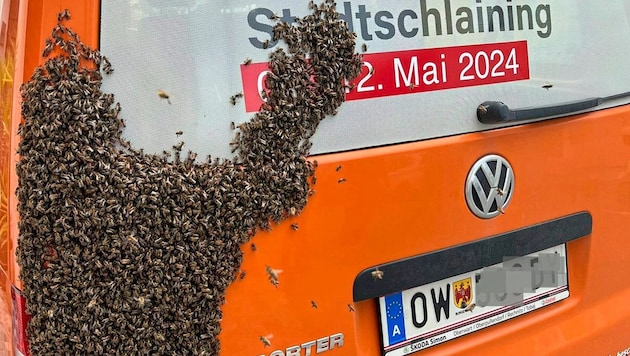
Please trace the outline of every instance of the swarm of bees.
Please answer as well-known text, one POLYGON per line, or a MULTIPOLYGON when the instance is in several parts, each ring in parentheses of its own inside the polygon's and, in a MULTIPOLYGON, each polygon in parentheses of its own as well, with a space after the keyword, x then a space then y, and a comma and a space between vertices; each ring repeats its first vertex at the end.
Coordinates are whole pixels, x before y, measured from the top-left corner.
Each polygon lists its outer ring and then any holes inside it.
MULTIPOLYGON (((276 24, 274 39, 286 41, 289 50, 275 49, 270 55, 271 74, 267 78, 268 99, 259 112, 248 122, 239 125, 235 135, 236 157, 197 162, 194 151, 181 158, 182 142, 160 155, 144 153, 122 138, 123 121, 113 95, 101 91, 102 73, 111 73, 112 67, 101 53, 88 47, 64 24, 70 17, 66 11, 59 15, 45 57, 57 46, 56 56, 48 59, 21 88, 23 123, 19 126, 18 203, 20 237, 17 252, 28 310, 32 317, 27 330, 32 355, 91 354, 173 354, 218 355, 224 294, 230 283, 246 275, 239 272, 242 258, 241 245, 247 243, 254 233, 303 210, 309 194, 308 178, 313 175, 314 167, 307 159, 311 138, 321 120, 335 112, 345 99, 343 82, 360 74, 361 56, 355 52, 355 38, 341 20, 332 1, 327 1, 293 26, 283 22, 276 24)), ((279 284, 277 271, 268 267, 267 274, 272 284, 279 284)), ((168 93, 158 90, 159 98, 170 101, 168 93)), ((262 336, 259 340, 267 347, 270 341, 262 336)))

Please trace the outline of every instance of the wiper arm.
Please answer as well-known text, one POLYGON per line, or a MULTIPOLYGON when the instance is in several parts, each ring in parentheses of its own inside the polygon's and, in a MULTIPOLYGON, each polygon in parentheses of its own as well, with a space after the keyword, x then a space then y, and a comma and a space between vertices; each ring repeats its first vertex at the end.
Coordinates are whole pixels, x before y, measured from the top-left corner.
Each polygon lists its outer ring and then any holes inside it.
POLYGON ((589 98, 565 103, 544 106, 523 108, 512 110, 505 104, 499 101, 486 101, 477 107, 477 117, 480 122, 486 124, 493 124, 506 123, 540 118, 560 115, 572 113, 596 107, 605 102, 626 97, 630 97, 630 91, 618 94, 602 97, 589 98))

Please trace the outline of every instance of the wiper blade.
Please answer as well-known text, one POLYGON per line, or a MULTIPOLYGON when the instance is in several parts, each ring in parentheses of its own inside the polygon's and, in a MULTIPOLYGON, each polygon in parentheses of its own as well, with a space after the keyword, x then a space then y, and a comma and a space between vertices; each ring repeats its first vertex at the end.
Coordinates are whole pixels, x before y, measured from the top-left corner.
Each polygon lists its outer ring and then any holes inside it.
POLYGON ((496 124, 535 119, 573 113, 596 107, 608 101, 628 97, 630 97, 630 91, 618 94, 602 97, 589 98, 565 103, 542 106, 517 109, 512 110, 505 103, 498 101, 486 101, 477 107, 477 117, 480 122, 486 124, 496 124))

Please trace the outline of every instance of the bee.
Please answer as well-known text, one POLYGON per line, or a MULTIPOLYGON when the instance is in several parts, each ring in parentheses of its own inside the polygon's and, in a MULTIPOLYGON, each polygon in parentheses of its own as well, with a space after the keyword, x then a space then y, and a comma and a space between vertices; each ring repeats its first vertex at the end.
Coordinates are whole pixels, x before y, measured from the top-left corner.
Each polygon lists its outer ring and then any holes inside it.
POLYGON ((250 246, 251 250, 254 252, 257 250, 257 246, 253 243, 251 243, 250 246))
POLYGON ((166 99, 166 100, 170 106, 171 103, 170 100, 170 95, 166 92, 165 91, 160 89, 157 92, 158 97, 162 99, 166 99))
POLYGON ((235 123, 232 121, 230 124, 230 128, 231 130, 235 130, 236 128, 235 123))
POLYGON ((316 192, 315 190, 309 190, 308 195, 309 197, 313 196, 316 192))
POLYGON ((70 18, 70 14, 68 9, 64 9, 63 11, 58 14, 57 19, 58 22, 62 22, 64 20, 69 20, 70 18))
POLYGON ((90 309, 97 305, 97 300, 95 299, 91 299, 87 306, 88 309, 90 309))
POLYGON ((280 18, 275 12, 270 18, 270 20, 276 21, 280 19, 280 18))
POLYGON ((181 136, 183 133, 183 131, 177 131, 176 134, 177 137, 181 136))
POLYGON ((44 49, 42 53, 42 57, 46 57, 52 52, 53 48, 53 43, 50 39, 46 39, 45 42, 46 44, 44 49))
POLYGON ((298 231, 299 227, 297 223, 293 223, 292 225, 291 223, 291 227, 294 231, 298 231))
POLYGON ((278 275, 276 271, 277 270, 272 269, 270 266, 266 266, 266 271, 270 279, 278 279, 278 275))
POLYGON ((466 312, 467 311, 472 312, 476 306, 476 305, 477 304, 473 303, 471 304, 467 307, 466 307, 464 311, 466 312))
POLYGON ((340 178, 338 181, 339 184, 346 182, 346 179, 344 178, 340 178))
POLYGON ((339 172, 342 168, 341 164, 340 166, 339 164, 335 169, 336 172, 339 172))
POLYGON ((141 296, 137 298, 133 298, 136 300, 139 307, 142 308, 146 305, 145 304, 146 301, 144 297, 141 296))
POLYGON ((504 214, 505 214, 505 211, 503 207, 498 207, 497 210, 499 213, 504 214))
POLYGON ((311 306, 313 309, 317 309, 318 307, 318 306, 314 300, 311 300, 311 306))
POLYGON ((246 66, 252 63, 252 59, 250 58, 246 58, 245 62, 244 60, 244 65, 246 65, 246 66))
POLYGON ((242 280, 246 277, 246 273, 247 274, 245 270, 241 270, 239 273, 239 279, 242 280))
POLYGON ((384 275, 384 272, 378 269, 380 268, 376 267, 374 271, 371 272, 371 274, 372 278, 376 281, 377 280, 382 280, 384 275))
POLYGON ((237 101, 237 99, 239 99, 243 97, 243 93, 241 92, 240 92, 236 94, 231 96, 230 99, 231 106, 232 105, 236 105, 237 101))
POLYGON ((553 87, 553 85, 551 84, 546 84, 541 87, 547 90, 547 91, 553 87))
POLYGON ((197 153, 190 150, 188 151, 187 160, 190 161, 195 161, 197 157, 197 153))
POLYGON ((268 39, 264 41, 262 47, 263 45, 263 49, 265 49, 269 48, 270 42, 268 39))
POLYGON ((408 86, 409 90, 414 90, 416 88, 416 84, 414 83, 412 83, 408 86))
POLYGON ((317 181, 317 178, 314 174, 311 178, 311 184, 314 185, 315 185, 317 181))
POLYGON ((180 142, 176 145, 172 146, 174 151, 179 152, 181 151, 184 144, 184 142, 182 141, 180 142))
POLYGON ((271 342, 269 338, 269 337, 264 336, 260 336, 259 339, 262 343, 263 343, 264 347, 269 347, 271 346, 271 342))
POLYGON ((111 74, 113 71, 113 67, 112 69, 111 64, 107 58, 108 57, 103 56, 102 58, 103 64, 103 70, 105 73, 106 74, 111 74))
POLYGON ((488 105, 484 105, 482 104, 478 106, 477 111, 478 113, 485 114, 488 112, 488 105))
POLYGON ((347 304, 348 310, 351 312, 355 312, 355 308, 350 304, 347 304))
POLYGON ((497 194, 500 196, 503 196, 505 193, 502 189, 497 187, 496 190, 497 190, 497 194))
POLYGON ((363 43, 361 48, 363 53, 367 52, 368 47, 366 43, 363 43))

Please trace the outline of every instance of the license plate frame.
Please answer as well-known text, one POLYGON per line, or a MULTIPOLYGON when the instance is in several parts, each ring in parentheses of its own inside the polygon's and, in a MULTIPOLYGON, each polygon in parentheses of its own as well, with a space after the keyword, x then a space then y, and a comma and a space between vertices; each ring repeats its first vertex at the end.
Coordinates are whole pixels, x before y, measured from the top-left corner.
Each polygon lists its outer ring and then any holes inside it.
POLYGON ((569 297, 568 270, 566 243, 523 256, 513 257, 504 257, 503 262, 388 295, 378 298, 382 351, 384 356, 399 356, 408 355, 526 314, 569 297))

